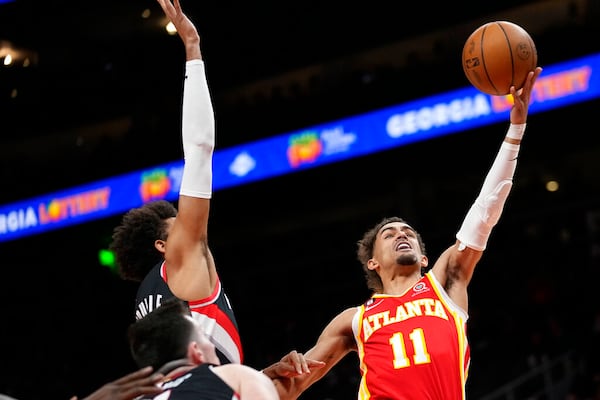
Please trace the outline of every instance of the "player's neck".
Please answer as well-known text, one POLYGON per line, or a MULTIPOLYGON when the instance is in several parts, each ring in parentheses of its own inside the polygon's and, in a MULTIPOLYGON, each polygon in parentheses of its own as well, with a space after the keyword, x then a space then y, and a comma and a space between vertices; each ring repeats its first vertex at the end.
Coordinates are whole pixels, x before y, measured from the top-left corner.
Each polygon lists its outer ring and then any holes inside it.
POLYGON ((420 270, 419 271, 415 271, 407 275, 401 274, 396 274, 389 279, 384 282, 383 289, 383 294, 396 295, 402 295, 421 279, 422 276, 420 270))
POLYGON ((164 374, 167 381, 175 377, 179 376, 188 371, 196 367, 196 365, 191 364, 189 360, 184 358, 185 359, 180 359, 169 362, 162 366, 157 372, 164 374))

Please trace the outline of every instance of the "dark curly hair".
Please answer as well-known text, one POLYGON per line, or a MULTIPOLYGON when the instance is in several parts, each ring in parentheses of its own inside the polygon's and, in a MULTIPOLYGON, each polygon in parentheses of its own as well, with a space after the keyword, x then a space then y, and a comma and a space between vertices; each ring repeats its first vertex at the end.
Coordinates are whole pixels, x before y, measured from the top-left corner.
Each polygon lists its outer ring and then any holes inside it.
POLYGON ((111 243, 109 247, 114 253, 119 274, 123 279, 140 282, 153 267, 163 259, 163 255, 154 247, 155 240, 167 240, 167 225, 166 220, 177 215, 177 210, 174 205, 165 200, 158 200, 130 210, 123 216, 121 224, 114 229, 111 243))
MULTIPOLYGON (((370 229, 365 232, 362 238, 357 243, 357 257, 362 266, 368 288, 377 293, 381 293, 383 289, 383 284, 380 277, 377 272, 369 269, 368 266, 368 262, 373 256, 374 246, 377 234, 384 225, 395 222, 407 223, 405 220, 399 217, 386 217, 370 229)), ((420 234, 417 232, 417 237, 422 253, 426 255, 425 245, 420 234)))

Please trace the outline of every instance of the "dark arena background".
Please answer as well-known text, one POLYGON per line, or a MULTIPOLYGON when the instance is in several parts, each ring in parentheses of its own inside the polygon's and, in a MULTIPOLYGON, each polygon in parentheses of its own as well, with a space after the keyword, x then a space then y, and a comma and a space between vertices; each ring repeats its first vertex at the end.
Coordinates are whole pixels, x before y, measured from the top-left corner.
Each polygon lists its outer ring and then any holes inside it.
MULTIPOLYGON (((600 1, 594 0, 407 2, 378 1, 228 2, 182 0, 183 9, 198 26, 216 115, 217 148, 221 149, 467 86, 460 61, 463 42, 474 29, 490 20, 510 20, 526 28, 536 43, 540 67, 600 52, 600 1)), ((384 216, 401 215, 422 233, 431 259, 450 245, 487 172, 508 125, 507 120, 466 131, 214 192, 208 237, 221 277, 236 311, 246 354, 246 363, 260 369, 294 349, 307 351, 327 322, 342 309, 362 302, 369 295, 354 250, 362 233, 384 216)), ((3 48, 10 45, 26 56, 30 63, 0 64, 0 204, 6 204, 181 158, 179 127, 184 54, 180 39, 164 34, 162 10, 153 0, 87 2, 16 0, 0 4, 0 60, 7 60, 3 48)), ((600 399, 600 306, 597 283, 600 276, 600 102, 598 98, 530 115, 511 195, 470 285, 469 332, 472 360, 467 387, 469 399, 600 399), (558 191, 546 191, 547 181, 558 182, 558 191)), ((0 294, 0 392, 21 400, 81 398, 134 368, 127 349, 125 332, 132 316, 135 287, 99 262, 98 250, 106 247, 120 214, 86 223, 0 243, 2 287, 0 294)), ((301 397, 307 400, 345 400, 355 398, 359 375, 357 357, 349 356, 301 397)))

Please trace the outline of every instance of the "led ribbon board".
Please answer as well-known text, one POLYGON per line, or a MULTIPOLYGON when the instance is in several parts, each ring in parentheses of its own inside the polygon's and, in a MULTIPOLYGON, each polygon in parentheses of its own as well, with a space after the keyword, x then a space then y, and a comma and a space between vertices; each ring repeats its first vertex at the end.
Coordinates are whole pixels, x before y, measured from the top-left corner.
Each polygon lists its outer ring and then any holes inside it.
MULTIPOLYGON (((492 124, 507 119, 511 106, 511 96, 492 96, 484 94, 471 87, 457 90, 346 118, 265 139, 215 151, 213 163, 213 190, 228 188, 349 159, 436 137, 492 124)), ((177 200, 184 161, 169 163, 41 196, 0 206, 0 242, 18 238, 110 216, 156 199, 177 200)), ((536 83, 529 112, 537 113, 597 98, 600 94, 600 53, 546 67, 536 83)))

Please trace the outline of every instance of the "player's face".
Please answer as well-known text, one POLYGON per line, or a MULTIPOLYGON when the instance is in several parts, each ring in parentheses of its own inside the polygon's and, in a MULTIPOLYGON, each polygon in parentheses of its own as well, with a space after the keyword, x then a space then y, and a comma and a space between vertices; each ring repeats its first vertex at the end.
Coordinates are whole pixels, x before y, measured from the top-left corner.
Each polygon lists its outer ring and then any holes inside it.
POLYGON ((375 254, 379 257, 381 262, 392 262, 395 264, 406 266, 411 266, 419 263, 422 256, 416 231, 410 225, 399 222, 394 222, 385 225, 381 228, 377 236, 375 244, 375 254))

